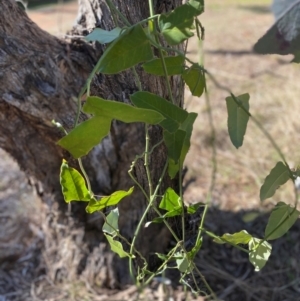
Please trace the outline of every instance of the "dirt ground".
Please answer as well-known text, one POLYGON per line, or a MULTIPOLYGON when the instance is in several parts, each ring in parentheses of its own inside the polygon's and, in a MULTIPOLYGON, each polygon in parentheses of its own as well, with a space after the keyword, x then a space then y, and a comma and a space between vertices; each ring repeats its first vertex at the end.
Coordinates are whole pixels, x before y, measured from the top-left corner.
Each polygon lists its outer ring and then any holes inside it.
MULTIPOLYGON (((289 64, 291 57, 269 56, 259 56, 252 52, 253 43, 272 25, 274 18, 270 11, 270 1, 264 0, 211 0, 206 2, 206 11, 200 19, 205 29, 205 40, 202 46, 195 40, 189 44, 189 57, 198 61, 203 46, 205 66, 218 82, 236 94, 250 93, 250 111, 272 135, 285 155, 289 164, 296 167, 300 162, 298 146, 300 123, 297 113, 300 109, 298 100, 300 89, 298 82, 300 75, 299 65, 289 64)), ((39 213, 45 209, 37 197, 34 183, 29 183, 24 175, 7 155, 1 151, 0 169, 0 300, 133 300, 137 298, 135 287, 121 292, 99 290, 85 279, 75 279, 58 283, 54 264, 65 266, 70 265, 73 260, 79 260, 75 248, 66 237, 62 238, 60 249, 68 248, 74 250, 74 254, 63 262, 62 255, 58 261, 50 262, 58 246, 49 245, 47 251, 42 254, 34 253, 47 235, 43 228, 39 228, 39 213), (44 264, 37 267, 35 262, 44 259, 44 264), (10 260, 3 261, 1 258, 7 258, 7 252, 12 255, 10 260), (9 236, 15 237, 14 241, 6 241, 9 236), (6 212, 14 212, 13 217, 6 212), (30 237, 22 241, 23 236, 30 237), (17 257, 17 264, 13 263, 17 257)), ((224 100, 229 94, 212 82, 208 81, 210 104, 214 121, 217 156, 216 182, 210 201, 212 205, 206 220, 206 227, 217 234, 232 233, 245 229, 250 233, 259 237, 263 235, 269 211, 278 201, 294 202, 293 187, 291 183, 279 189, 275 196, 261 204, 259 200, 259 189, 270 170, 279 160, 279 156, 258 128, 250 120, 243 146, 237 150, 232 146, 227 133, 227 118, 226 105, 224 100)), ((272 243, 273 249, 271 257, 265 268, 260 272, 254 272, 245 254, 238 250, 224 245, 217 245, 207 238, 204 242, 204 246, 197 256, 197 265, 220 300, 233 301, 300 301, 300 233, 300 225, 299 220, 289 233, 282 238, 272 243)), ((186 162, 188 169, 185 188, 185 201, 191 203, 207 200, 212 177, 212 135, 208 120, 208 105, 203 96, 200 100, 193 97, 186 91, 186 106, 188 111, 196 111, 199 115, 194 128, 191 148, 186 162)), ((50 33, 60 35, 71 27, 76 17, 77 1, 62 5, 48 6, 33 10, 28 13, 32 20, 50 33)), ((191 300, 193 296, 186 297, 183 291, 174 292, 169 288, 174 299, 168 298, 162 287, 154 284, 155 289, 149 289, 140 300, 191 300)), ((55 235, 61 230, 57 229, 53 230, 51 235, 55 235)), ((49 213, 45 213, 46 217, 50 219, 49 213)), ((76 235, 81 236, 80 230, 76 235)))

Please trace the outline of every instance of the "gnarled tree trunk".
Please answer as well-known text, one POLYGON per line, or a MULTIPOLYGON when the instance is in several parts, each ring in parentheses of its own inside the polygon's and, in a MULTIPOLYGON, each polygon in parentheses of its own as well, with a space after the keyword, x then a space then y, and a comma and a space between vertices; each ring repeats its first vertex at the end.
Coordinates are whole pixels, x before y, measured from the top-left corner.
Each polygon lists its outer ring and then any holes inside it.
MULTIPOLYGON (((51 124, 52 119, 59 122, 68 130, 72 128, 76 113, 76 97, 103 50, 102 46, 89 44, 78 38, 78 35, 85 35, 97 26, 108 30, 114 27, 109 10, 104 0, 79 0, 79 11, 76 25, 65 40, 58 39, 42 30, 28 18, 26 14, 15 4, 14 0, 8 0, 0 2, 0 146, 14 157, 22 169, 42 185, 44 191, 42 198, 49 200, 49 194, 59 204, 62 211, 66 210, 63 200, 58 176, 62 158, 66 158, 72 166, 77 166, 68 153, 55 144, 62 137, 62 133, 51 124), (71 34, 76 34, 73 39, 71 34)), ((101 144, 94 148, 84 160, 95 194, 106 195, 116 190, 127 189, 134 185, 126 172, 135 156, 142 153, 144 146, 144 126, 140 124, 124 124, 120 122, 113 122, 110 134, 101 144)), ((130 103, 129 95, 137 90, 134 78, 128 70, 120 74, 112 76, 97 75, 92 82, 91 94, 105 98, 130 103)), ((130 241, 134 230, 145 207, 146 202, 141 192, 137 189, 133 196, 122 201, 119 206, 120 214, 120 230, 130 241)), ((154 252, 163 252, 169 244, 170 236, 163 226, 154 226, 140 235, 137 247, 146 256, 154 252)), ((149 16, 148 2, 137 0, 115 0, 114 3, 132 24, 149 16)), ((144 90, 152 92, 168 98, 165 79, 148 75, 138 69, 144 90)), ((151 172, 154 183, 157 183, 166 160, 166 147, 162 145, 155 150, 150 159, 151 172)), ((119 266, 115 266, 115 280, 111 286, 123 285, 129 281, 126 265, 122 260, 119 266)), ((157 13, 171 10, 180 4, 181 0, 154 0, 157 13)), ((173 94, 178 104, 182 104, 183 94, 183 86, 180 78, 172 77, 173 94)), ((83 206, 78 205, 74 208, 77 220, 91 227, 90 217, 86 216, 83 206)), ((100 232, 102 222, 100 215, 91 225, 97 229, 92 245, 97 245, 104 239, 100 232)), ((139 182, 147 189, 145 170, 141 160, 134 171, 139 182)), ((161 140, 162 134, 160 127, 152 126, 150 132, 152 145, 161 140)), ((166 175, 161 191, 175 184, 166 175)))

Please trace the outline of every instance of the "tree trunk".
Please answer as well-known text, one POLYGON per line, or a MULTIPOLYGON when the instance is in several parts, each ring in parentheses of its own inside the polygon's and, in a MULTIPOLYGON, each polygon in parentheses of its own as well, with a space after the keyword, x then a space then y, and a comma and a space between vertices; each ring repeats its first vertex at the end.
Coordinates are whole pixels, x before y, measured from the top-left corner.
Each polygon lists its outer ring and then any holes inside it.
MULTIPOLYGON (((62 158, 66 158, 72 166, 76 166, 76 161, 72 159, 68 153, 55 144, 62 137, 62 133, 51 124, 52 119, 59 122, 69 131, 72 127, 76 113, 76 97, 103 50, 99 44, 91 45, 78 38, 78 35, 85 35, 97 26, 108 30, 114 27, 108 7, 103 0, 79 0, 79 11, 76 25, 65 40, 61 40, 48 34, 35 25, 19 7, 15 4, 14 0, 7 0, 0 3, 0 147, 12 155, 24 171, 42 185, 44 191, 42 197, 47 202, 51 199, 60 204, 62 212, 67 209, 62 197, 58 176, 62 158)), ((144 126, 140 124, 124 124, 120 122, 113 122, 110 135, 85 158, 84 163, 90 177, 93 190, 96 195, 107 195, 116 190, 127 189, 133 185, 127 173, 131 163, 137 154, 142 154, 144 146, 144 126)), ((128 70, 120 74, 112 76, 96 75, 91 86, 91 94, 104 98, 129 103, 129 95, 137 90, 133 76, 128 70)), ((147 202, 136 186, 134 195, 119 203, 121 233, 130 240, 147 202)), ((164 252, 170 241, 170 235, 163 226, 154 226, 141 234, 136 247, 147 257, 154 252, 164 252)), ((132 24, 149 16, 148 1, 132 0, 115 0, 114 3, 132 24)), ((83 205, 77 205, 73 207, 78 222, 83 222, 87 228, 95 228, 93 239, 87 237, 91 246, 97 246, 104 239, 100 232, 102 221, 99 215, 86 216, 83 205)), ((144 90, 158 94, 168 99, 165 79, 144 74, 141 69, 138 69, 144 90)), ((150 159, 150 166, 154 184, 158 181, 166 160, 166 149, 163 144, 155 150, 150 159)), ((120 265, 115 266, 115 281, 109 286, 125 285, 129 280, 125 262, 121 261, 120 265)), ((180 4, 181 0, 154 0, 156 13, 168 11, 180 4)), ((173 77, 171 82, 175 99, 179 105, 183 103, 183 85, 179 78, 173 77)), ((139 182, 147 189, 145 170, 141 159, 134 172, 139 182)), ((151 144, 153 145, 162 139, 162 133, 160 127, 154 126, 150 129, 151 144)), ((161 193, 168 187, 177 187, 166 175, 161 189, 161 193)), ((82 114, 81 120, 87 118, 82 114)))

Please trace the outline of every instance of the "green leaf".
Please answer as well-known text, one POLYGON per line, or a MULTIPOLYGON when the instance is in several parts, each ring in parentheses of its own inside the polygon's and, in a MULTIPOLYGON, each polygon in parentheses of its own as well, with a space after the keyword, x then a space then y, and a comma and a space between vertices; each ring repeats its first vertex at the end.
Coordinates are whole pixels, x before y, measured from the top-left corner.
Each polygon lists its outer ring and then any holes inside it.
POLYGON ((278 162, 274 168, 272 169, 270 173, 266 178, 260 190, 260 200, 262 201, 273 196, 278 188, 289 180, 290 176, 288 167, 283 164, 282 162, 278 162))
POLYGON ((205 204, 201 202, 197 202, 199 203, 192 204, 187 207, 187 213, 189 214, 193 214, 197 212, 197 211, 200 207, 204 207, 205 205, 205 204))
POLYGON ((133 258, 135 257, 134 255, 130 255, 129 253, 124 251, 122 244, 118 241, 116 241, 110 236, 104 233, 110 245, 111 249, 114 253, 118 254, 120 258, 129 257, 133 258))
POLYGON ((173 209, 181 206, 181 201, 179 195, 171 188, 167 188, 159 205, 159 208, 168 211, 170 211, 175 210, 173 209))
POLYGON ((105 100, 99 97, 92 96, 94 97, 88 97, 87 101, 83 107, 84 112, 98 116, 119 120, 126 123, 138 122, 142 122, 152 124, 156 124, 160 123, 164 120, 164 116, 160 113, 150 109, 146 108, 138 108, 131 105, 120 102, 109 100, 105 100))
POLYGON ((119 212, 118 208, 114 208, 116 209, 111 210, 107 217, 106 216, 106 220, 102 228, 102 231, 114 237, 118 234, 119 229, 118 224, 119 216, 119 212))
MULTIPOLYGON (((184 71, 184 64, 185 58, 182 56, 173 56, 171 57, 166 57, 164 58, 168 75, 170 76, 173 75, 182 74, 184 71)), ((165 75, 161 57, 157 59, 154 59, 148 62, 144 63, 142 67, 143 67, 146 72, 152 74, 160 76, 164 76, 165 75)))
POLYGON ((99 211, 105 208, 105 207, 117 205, 122 199, 126 197, 131 195, 133 191, 134 187, 132 187, 127 191, 122 191, 124 190, 117 191, 110 195, 111 196, 104 197, 99 200, 91 199, 87 207, 86 206, 86 210, 88 213, 92 213, 96 211, 99 211))
POLYGON ((115 74, 122 71, 134 66, 139 63, 151 60, 153 57, 151 46, 147 36, 144 31, 141 25, 135 25, 126 31, 109 46, 101 57, 97 65, 97 71, 106 74, 115 74))
POLYGON ((100 28, 95 28, 90 34, 85 37, 86 40, 90 42, 95 41, 100 42, 98 43, 105 44, 110 43, 120 36, 122 29, 118 27, 117 27, 110 31, 107 31, 100 28))
POLYGON ((194 63, 191 67, 184 71, 184 72, 182 76, 184 80, 188 86, 193 96, 197 96, 200 97, 203 93, 205 86, 205 77, 203 71, 199 65, 194 63))
POLYGON ((196 4, 199 1, 192 1, 178 7, 169 14, 161 14, 159 18, 159 26, 160 30, 167 42, 171 45, 175 45, 179 44, 193 35, 190 29, 194 29, 193 22, 194 24, 194 17, 200 14, 199 8, 200 6, 196 4))
POLYGON ((189 113, 187 118, 186 119, 180 127, 180 129, 186 132, 185 138, 181 150, 179 161, 178 163, 175 163, 175 159, 169 158, 168 164, 168 170, 169 176, 170 176, 172 180, 176 175, 179 170, 180 166, 182 167, 186 156, 189 150, 190 146, 190 141, 193 129, 193 126, 194 122, 198 115, 196 113, 192 112, 193 113, 189 113))
POLYGON ((269 256, 271 255, 272 247, 267 241, 265 241, 259 245, 258 245, 262 240, 257 238, 253 238, 248 242, 250 252, 249 255, 249 259, 255 268, 255 271, 260 271, 265 265, 268 260, 269 256))
POLYGON ((87 101, 83 107, 84 112, 96 115, 92 118, 83 122, 75 128, 67 135, 56 143, 69 151, 76 159, 85 155, 95 146, 99 144, 105 136, 109 134, 112 119, 117 119, 124 122, 143 122, 151 124, 155 124, 159 123, 164 119, 163 115, 152 110, 137 108, 130 105, 119 102, 107 100, 97 97, 88 97, 87 101))
POLYGON ((175 133, 169 133, 168 131, 164 130, 163 134, 164 140, 168 150, 168 158, 172 159, 176 165, 180 157, 185 139, 186 135, 186 132, 182 130, 178 129, 175 133))
POLYGON ((249 112, 249 102, 250 96, 249 93, 238 96, 239 97, 231 96, 226 98, 226 102, 228 114, 228 130, 231 141, 236 148, 239 148, 243 143, 244 136, 246 132, 247 125, 249 118, 249 116, 240 105, 235 102, 237 101, 244 106, 243 107, 249 112))
POLYGON ((248 244, 252 237, 246 230, 242 230, 242 231, 232 234, 229 234, 227 233, 222 236, 213 240, 217 243, 223 244, 227 242, 235 245, 242 244, 248 244))
POLYGON ((60 183, 62 188, 62 192, 64 196, 65 201, 68 203, 71 201, 85 201, 87 202, 91 200, 91 196, 85 184, 85 180, 77 170, 68 166, 68 164, 64 159, 61 166, 60 175, 60 183))
POLYGON ((276 239, 279 238, 288 232, 288 231, 297 220, 299 216, 300 212, 294 208, 282 202, 279 202, 272 211, 265 230, 265 239, 270 240, 276 239))
POLYGON ((204 0, 189 0, 188 3, 190 5, 195 8, 196 12, 197 10, 197 15, 199 15, 203 13, 204 11, 204 0))
POLYGON ((189 261, 186 255, 184 254, 182 254, 181 257, 177 258, 176 261, 177 267, 180 272, 183 273, 187 272, 187 271, 189 268, 189 261))
POLYGON ((109 134, 111 123, 111 118, 103 117, 93 117, 93 118, 83 122, 75 128, 67 135, 58 141, 57 144, 69 151, 72 155, 76 159, 85 155, 95 146, 99 144, 105 136, 109 134))
POLYGON ((187 119, 188 113, 184 110, 171 103, 165 99, 154 94, 147 92, 137 92, 130 96, 132 103, 139 108, 150 109, 161 114, 166 118, 160 124, 164 129, 171 133, 174 133, 182 123, 187 119))

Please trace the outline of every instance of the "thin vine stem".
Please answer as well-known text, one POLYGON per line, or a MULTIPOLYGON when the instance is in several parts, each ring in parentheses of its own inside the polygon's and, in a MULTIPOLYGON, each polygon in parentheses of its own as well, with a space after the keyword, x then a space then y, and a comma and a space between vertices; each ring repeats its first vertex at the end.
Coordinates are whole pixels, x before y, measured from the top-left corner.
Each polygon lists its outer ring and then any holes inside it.
POLYGON ((144 164, 146 172, 149 189, 149 193, 150 199, 153 194, 153 185, 152 180, 149 163, 150 156, 149 155, 150 138, 149 133, 149 128, 148 124, 145 124, 145 147, 144 164))
POLYGON ((206 198, 206 202, 204 208, 200 224, 199 229, 197 236, 197 241, 201 238, 202 232, 201 234, 201 230, 204 226, 205 219, 208 211, 208 209, 211 203, 213 191, 215 186, 217 170, 217 162, 216 139, 216 133, 214 124, 213 119, 212 112, 209 95, 206 82, 206 77, 204 77, 204 88, 205 98, 210 129, 211 133, 212 153, 212 159, 211 157, 212 167, 211 182, 209 190, 206 198))
POLYGON ((161 59, 164 72, 164 74, 167 86, 169 96, 170 100, 173 103, 171 104, 175 104, 172 92, 170 83, 169 78, 168 71, 166 65, 165 59, 163 54, 162 49, 159 48, 158 51, 159 51, 159 55, 161 59))
POLYGON ((89 192, 90 192, 92 198, 93 194, 91 188, 91 186, 89 178, 82 163, 82 162, 81 158, 76 159, 78 160, 79 166, 82 173, 85 179, 87 186, 89 192))
POLYGON ((182 165, 180 161, 179 162, 179 193, 182 210, 181 216, 182 230, 182 241, 185 242, 185 207, 184 203, 182 181, 183 181, 182 172, 182 165))
MULTIPOLYGON (((153 195, 150 196, 150 200, 136 228, 132 241, 130 250, 130 254, 132 254, 135 244, 137 237, 146 218, 149 211, 153 206, 153 205, 156 200, 157 195, 162 182, 168 166, 168 164, 165 164, 165 165, 160 178, 153 194, 153 195)), ((133 264, 131 256, 129 259, 129 268, 130 274, 133 279, 135 279, 133 271, 133 264)))
MULTIPOLYGON (((155 25, 153 21, 154 20, 150 20, 148 24, 149 28, 149 33, 151 34, 155 34, 156 30, 155 25)), ((153 17, 154 15, 154 13, 153 0, 148 0, 148 4, 149 8, 150 17, 153 17)))
MULTIPOLYGON (((166 65, 165 59, 162 51, 159 47, 158 49, 159 53, 159 56, 162 62, 163 69, 167 87, 168 92, 170 100, 175 105, 169 79, 168 72, 166 65)), ((154 35, 157 44, 159 44, 159 43, 156 37, 157 33, 157 30, 156 25, 154 22, 154 20, 149 20, 148 25, 149 23, 149 34, 152 35, 150 34, 154 35)), ((150 17, 154 18, 154 13, 153 0, 148 0, 149 11, 150 13, 150 17)))

